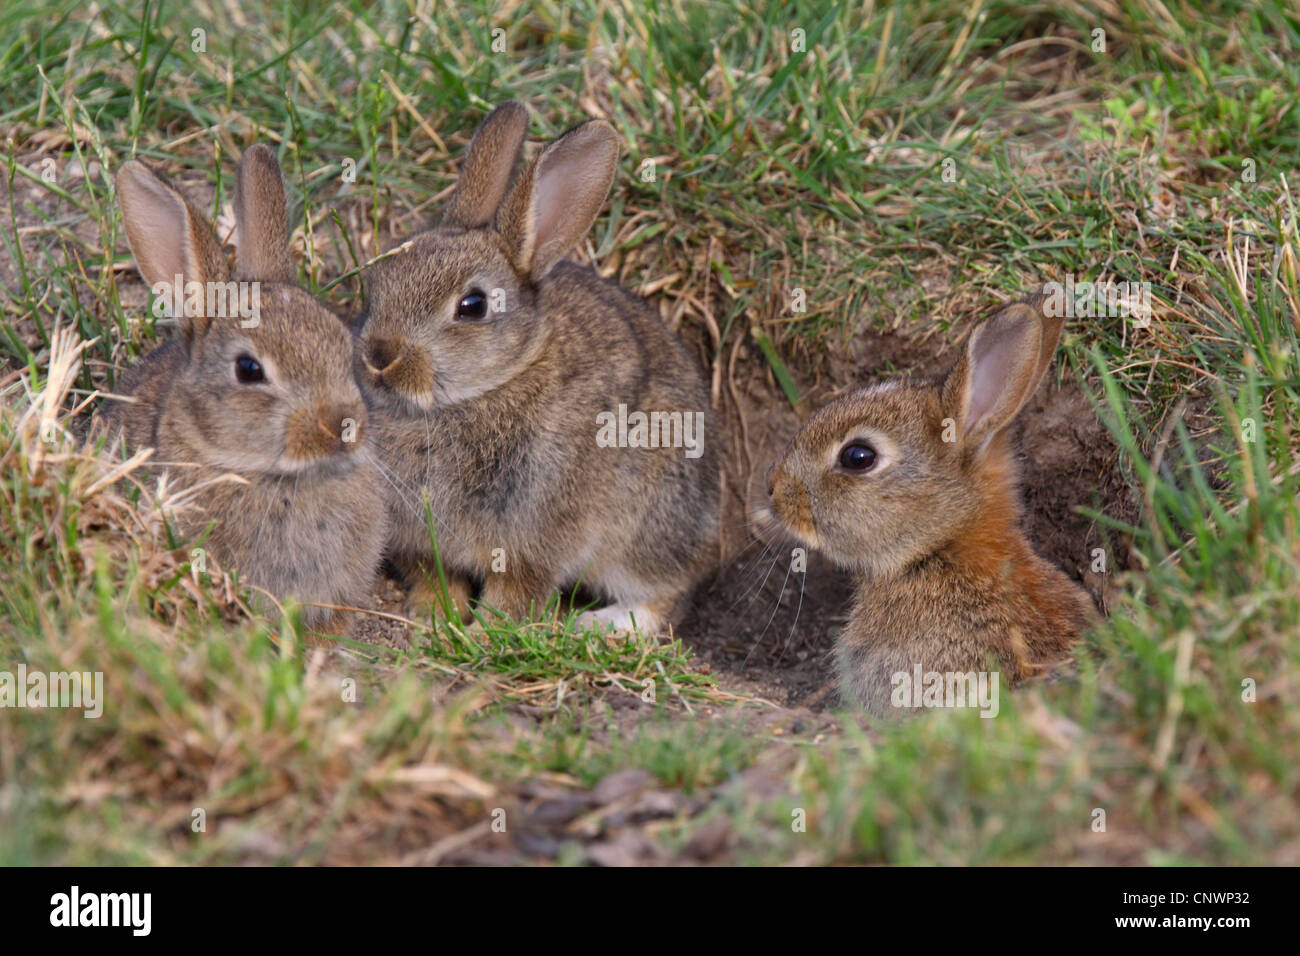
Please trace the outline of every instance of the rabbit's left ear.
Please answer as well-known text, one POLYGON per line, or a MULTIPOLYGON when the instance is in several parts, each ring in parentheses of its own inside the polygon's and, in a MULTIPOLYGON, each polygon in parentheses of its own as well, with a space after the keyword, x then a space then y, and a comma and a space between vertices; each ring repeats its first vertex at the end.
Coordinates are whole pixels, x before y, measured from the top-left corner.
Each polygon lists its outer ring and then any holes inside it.
POLYGON ((978 451, 983 449, 990 439, 1009 425, 1034 391, 1050 363, 1062 330, 1064 318, 1048 316, 1029 305, 1021 303, 1009 306, 975 329, 968 340, 966 354, 946 379, 943 388, 944 409, 958 422, 963 439, 978 451))
POLYGON ((441 222, 444 226, 473 229, 488 225, 493 219, 504 197, 523 150, 529 121, 527 109, 521 102, 511 100, 501 104, 484 120, 470 142, 458 181, 446 205, 441 222))
POLYGON ((237 261, 240 275, 246 279, 285 284, 297 283, 297 274, 289 249, 289 240, 286 193, 281 170, 273 150, 265 144, 259 143, 246 149, 238 164, 234 206, 238 228, 237 261))
MULTIPOLYGON (((116 191, 130 248, 143 277, 158 294, 180 298, 184 288, 193 282, 204 286, 229 280, 225 254, 210 222, 163 177, 138 160, 130 160, 120 168, 116 180, 116 191), (164 287, 173 293, 163 293, 164 287)), ((176 317, 187 346, 205 334, 213 318, 200 309, 197 315, 183 309, 176 317)))
POLYGON ((497 215, 495 224, 518 271, 537 282, 578 243, 594 222, 611 188, 619 152, 619 136, 606 121, 594 120, 573 128, 545 148, 515 183, 497 215))

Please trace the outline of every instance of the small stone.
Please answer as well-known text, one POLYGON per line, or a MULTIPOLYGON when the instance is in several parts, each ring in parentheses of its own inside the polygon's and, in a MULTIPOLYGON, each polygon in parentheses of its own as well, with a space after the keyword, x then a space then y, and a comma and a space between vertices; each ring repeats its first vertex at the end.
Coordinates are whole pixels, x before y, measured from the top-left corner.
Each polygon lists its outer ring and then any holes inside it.
POLYGON ((638 768, 629 768, 608 775, 599 782, 592 792, 593 799, 600 805, 612 803, 646 788, 653 782, 653 777, 648 771, 638 768))

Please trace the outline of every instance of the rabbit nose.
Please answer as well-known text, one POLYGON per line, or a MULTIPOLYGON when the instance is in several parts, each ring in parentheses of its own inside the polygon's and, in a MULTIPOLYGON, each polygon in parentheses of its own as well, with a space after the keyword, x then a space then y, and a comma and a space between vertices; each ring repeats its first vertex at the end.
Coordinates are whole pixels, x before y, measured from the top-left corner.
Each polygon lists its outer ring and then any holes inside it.
POLYGON ((331 456, 356 454, 363 446, 367 421, 365 406, 358 401, 345 399, 337 401, 321 399, 303 405, 294 411, 288 424, 286 440, 286 452, 289 457, 304 462, 315 462, 331 456))
POLYGON ((317 410, 317 427, 331 443, 340 443, 344 450, 349 451, 360 446, 365 425, 365 408, 353 405, 335 405, 320 405, 317 410))
POLYGON ((782 470, 774 469, 769 478, 769 497, 773 512, 790 528, 798 534, 810 534, 814 526, 811 500, 808 489, 801 480, 782 470))
POLYGON ((366 351, 366 362, 369 369, 376 377, 382 380, 385 375, 393 370, 401 362, 401 349, 398 343, 388 339, 375 339, 370 342, 366 351))

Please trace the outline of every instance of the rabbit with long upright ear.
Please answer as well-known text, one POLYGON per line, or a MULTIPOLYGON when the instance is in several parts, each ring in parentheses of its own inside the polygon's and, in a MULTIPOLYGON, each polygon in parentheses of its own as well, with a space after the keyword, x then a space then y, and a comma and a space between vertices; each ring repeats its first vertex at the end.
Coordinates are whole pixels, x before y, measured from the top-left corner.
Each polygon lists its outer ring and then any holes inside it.
POLYGON ((991 661, 1011 684, 1061 660, 1094 611, 1086 592, 1060 570, 1036 554, 1021 530, 1017 467, 1007 430, 1049 367, 1064 320, 1045 315, 1039 297, 1006 308, 972 332, 964 356, 944 379, 929 383, 888 382, 836 398, 809 418, 768 477, 772 511, 793 534, 858 576, 856 603, 837 647, 843 697, 880 716, 892 712, 898 674, 979 672, 991 661))
MULTIPOLYGON (((238 166, 235 205, 238 233, 238 268, 233 280, 211 223, 164 178, 137 160, 122 165, 116 185, 130 247, 145 280, 171 303, 182 336, 150 353, 122 379, 118 393, 129 400, 105 404, 104 418, 121 432, 130 447, 154 446, 156 462, 170 470, 173 488, 204 487, 178 514, 183 535, 195 538, 211 525, 207 546, 223 565, 239 570, 242 579, 275 595, 323 605, 354 606, 366 602, 387 536, 387 501, 369 447, 369 416, 355 373, 352 336, 340 320, 297 285, 288 243, 284 184, 273 151, 260 143, 246 150, 238 166)), ((304 607, 304 623, 311 629, 346 632, 352 615, 325 607, 304 607)))
POLYGON ((427 567, 433 550, 420 499, 427 493, 445 565, 482 583, 481 602, 518 620, 543 609, 554 590, 580 582, 610 604, 593 615, 600 626, 653 632, 668 622, 709 565, 721 497, 709 394, 699 362, 642 298, 564 258, 589 230, 612 186, 620 139, 608 123, 593 120, 569 130, 518 171, 529 118, 524 106, 508 101, 490 115, 473 138, 440 227, 410 239, 398 254, 375 263, 365 277, 369 300, 358 352, 364 380, 373 396, 381 453, 408 492, 393 521, 393 556, 399 567, 427 567))

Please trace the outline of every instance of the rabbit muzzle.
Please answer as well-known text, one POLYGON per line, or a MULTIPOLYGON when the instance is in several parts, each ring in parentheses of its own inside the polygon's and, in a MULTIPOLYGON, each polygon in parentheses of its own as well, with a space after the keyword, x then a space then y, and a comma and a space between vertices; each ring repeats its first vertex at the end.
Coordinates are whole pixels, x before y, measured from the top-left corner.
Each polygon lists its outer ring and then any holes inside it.
POLYGON ((393 374, 402 361, 402 349, 399 343, 389 339, 376 339, 367 343, 365 348, 363 361, 368 372, 376 379, 382 381, 386 375, 393 374))
POLYGON ((290 458, 305 462, 315 462, 336 455, 351 455, 364 446, 367 423, 365 406, 357 402, 334 403, 318 402, 296 411, 290 419, 286 444, 286 452, 290 458))
POLYGON ((816 540, 816 532, 809 493, 803 482, 778 466, 770 472, 768 480, 769 495, 772 505, 772 510, 787 528, 801 538, 811 543, 816 540))
POLYGON ((384 338, 377 338, 363 343, 362 360, 367 379, 379 389, 393 392, 426 411, 432 406, 433 394, 433 372, 428 359, 420 350, 400 340, 384 338))

